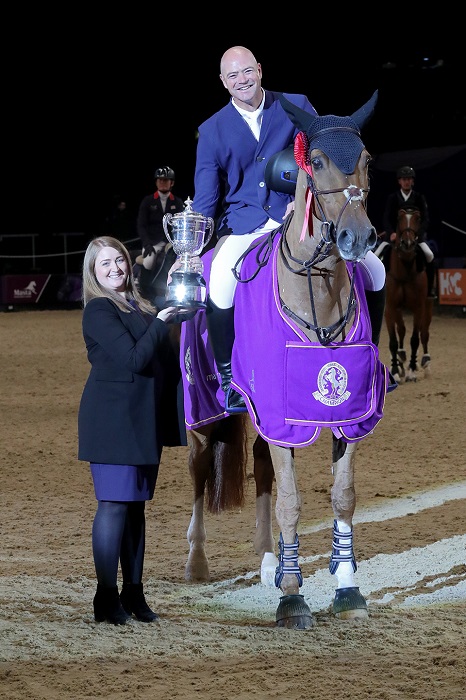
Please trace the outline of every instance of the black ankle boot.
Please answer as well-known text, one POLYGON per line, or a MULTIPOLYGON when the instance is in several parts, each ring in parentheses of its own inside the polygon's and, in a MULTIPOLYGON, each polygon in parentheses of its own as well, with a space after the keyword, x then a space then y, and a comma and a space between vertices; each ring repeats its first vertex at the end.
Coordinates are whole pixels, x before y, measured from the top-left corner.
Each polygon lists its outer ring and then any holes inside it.
POLYGON ((120 625, 124 624, 130 619, 130 615, 126 613, 121 603, 117 586, 113 587, 106 587, 98 584, 96 593, 93 600, 94 616, 96 622, 108 622, 115 625, 120 625))
POLYGON ((143 591, 143 583, 133 584, 124 583, 122 589, 120 596, 121 603, 124 609, 129 615, 134 614, 139 621, 146 622, 151 622, 159 618, 152 610, 151 610, 146 601, 143 591))
POLYGON ((232 351, 234 340, 234 307, 223 309, 218 307, 208 298, 206 314, 206 320, 209 340, 214 356, 217 368, 221 378, 221 384, 222 388, 225 393, 225 410, 229 413, 243 413, 247 411, 246 405, 242 396, 230 386, 232 377, 231 360, 232 351))

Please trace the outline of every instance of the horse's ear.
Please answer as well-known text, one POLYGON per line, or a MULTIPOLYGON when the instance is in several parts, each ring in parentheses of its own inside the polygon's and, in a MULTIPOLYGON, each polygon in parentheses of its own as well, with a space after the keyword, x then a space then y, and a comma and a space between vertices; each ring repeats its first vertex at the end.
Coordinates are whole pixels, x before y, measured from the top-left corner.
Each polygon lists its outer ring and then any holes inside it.
POLYGON ((373 94, 369 101, 353 114, 350 118, 354 120, 359 127, 360 131, 370 119, 372 117, 378 97, 378 89, 373 94))
POLYGON ((282 107, 292 122, 299 131, 307 132, 310 126, 314 123, 316 116, 307 112, 291 102, 280 93, 278 97, 282 107))

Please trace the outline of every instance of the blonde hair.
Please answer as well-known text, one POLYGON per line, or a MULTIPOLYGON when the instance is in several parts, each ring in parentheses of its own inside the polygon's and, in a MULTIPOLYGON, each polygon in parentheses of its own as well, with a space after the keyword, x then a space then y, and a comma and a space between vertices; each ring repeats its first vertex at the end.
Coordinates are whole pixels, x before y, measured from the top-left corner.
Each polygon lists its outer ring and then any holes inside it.
POLYGON ((159 310, 141 296, 135 284, 130 254, 126 248, 119 240, 109 236, 100 236, 93 239, 88 245, 84 256, 82 272, 82 302, 84 307, 92 298, 109 298, 117 305, 120 310, 129 312, 134 309, 130 302, 134 301, 143 312, 154 314, 159 310), (106 247, 114 248, 124 257, 128 268, 128 274, 126 286, 126 299, 119 293, 103 287, 98 283, 95 271, 96 258, 100 250, 106 247))

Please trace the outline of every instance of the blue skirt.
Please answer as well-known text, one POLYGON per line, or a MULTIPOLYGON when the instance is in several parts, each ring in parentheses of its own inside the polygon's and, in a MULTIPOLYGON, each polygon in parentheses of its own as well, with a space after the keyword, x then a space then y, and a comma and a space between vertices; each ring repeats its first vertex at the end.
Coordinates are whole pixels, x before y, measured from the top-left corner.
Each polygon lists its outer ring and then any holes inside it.
POLYGON ((90 463, 90 467, 93 481, 96 500, 115 501, 143 501, 152 500, 158 474, 159 465, 120 465, 112 464, 90 463))

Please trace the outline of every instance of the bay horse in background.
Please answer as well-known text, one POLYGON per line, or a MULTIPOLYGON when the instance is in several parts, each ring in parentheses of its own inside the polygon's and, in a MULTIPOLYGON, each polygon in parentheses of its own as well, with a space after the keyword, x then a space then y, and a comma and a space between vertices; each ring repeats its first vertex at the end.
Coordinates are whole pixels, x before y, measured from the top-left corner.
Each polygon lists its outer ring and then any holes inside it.
MULTIPOLYGON (((241 259, 240 281, 235 292, 235 340, 232 359, 233 387, 243 395, 249 414, 226 414, 223 395, 208 341, 204 308, 182 324, 180 356, 184 386, 185 415, 190 447, 189 468, 194 490, 192 514, 187 534, 190 549, 184 575, 190 581, 209 581, 204 507, 215 514, 244 504, 249 417, 257 434, 253 447, 256 506, 255 550, 261 560, 261 582, 270 574, 281 595, 276 612, 276 625, 284 628, 309 629, 314 623, 310 608, 299 591, 303 583, 299 557, 298 528, 301 506, 294 460, 295 448, 313 444, 324 427, 332 429, 332 485, 333 537, 329 569, 337 581, 333 602, 333 613, 344 620, 368 616, 366 600, 355 583, 356 560, 353 548, 353 518, 356 502, 354 475, 357 444, 372 432, 382 417, 388 382, 388 369, 379 361, 377 348, 371 341, 371 331, 364 291, 363 257, 376 245, 376 233, 366 213, 370 156, 360 138, 360 131, 372 114, 377 98, 376 94, 351 117, 312 116, 281 97, 282 106, 299 131, 294 144, 296 181, 295 208, 281 227, 255 241, 241 259), (276 492, 275 517, 280 530, 277 559, 272 527, 272 486, 275 478, 276 492)), ((207 288, 212 251, 202 255, 207 288)))
POLYGON ((422 344, 423 352, 420 367, 423 371, 425 377, 429 376, 431 359, 428 348, 433 309, 433 299, 428 297, 427 278, 424 262, 424 257, 418 246, 418 234, 421 222, 421 214, 417 208, 409 207, 399 210, 397 220, 396 239, 384 259, 387 270, 385 320, 389 338, 389 347, 391 359, 391 373, 397 382, 417 380, 419 369, 417 357, 420 344, 422 344), (404 366, 407 359, 407 354, 404 345, 406 330, 404 314, 407 310, 412 313, 412 331, 410 339, 411 354, 407 371, 404 366))

